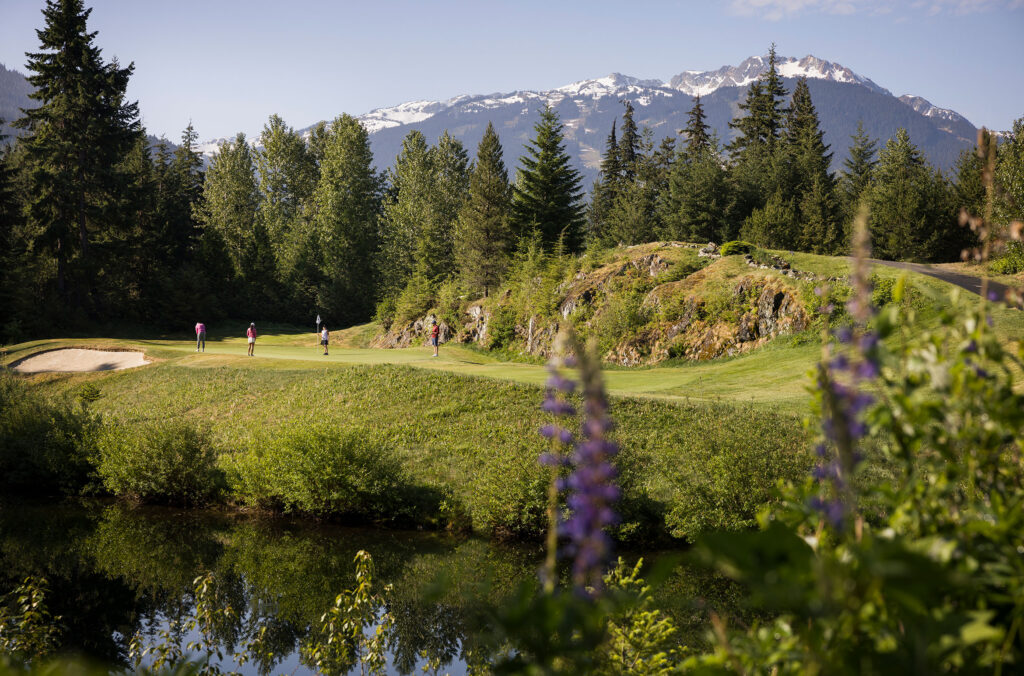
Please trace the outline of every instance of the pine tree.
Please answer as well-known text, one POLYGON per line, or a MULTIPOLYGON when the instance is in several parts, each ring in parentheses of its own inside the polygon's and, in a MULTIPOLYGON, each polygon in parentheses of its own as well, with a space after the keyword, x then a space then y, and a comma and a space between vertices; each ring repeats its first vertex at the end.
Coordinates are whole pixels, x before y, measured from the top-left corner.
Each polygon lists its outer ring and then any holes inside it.
POLYGON ((685 153, 690 157, 697 157, 711 148, 711 139, 705 113, 698 94, 695 98, 694 104, 689 113, 687 124, 683 131, 686 137, 686 144, 685 153))
POLYGON ((181 143, 175 150, 171 159, 167 162, 166 189, 163 196, 167 233, 166 241, 170 244, 170 260, 178 264, 188 259, 195 248, 200 232, 194 216, 195 207, 202 198, 204 177, 202 156, 196 149, 198 134, 190 121, 181 136, 181 143))
POLYGON ((223 143, 213 158, 205 175, 202 201, 197 207, 196 217, 205 229, 216 231, 218 237, 223 243, 234 277, 251 281, 260 274, 272 273, 274 270, 259 270, 258 265, 262 257, 258 250, 259 238, 257 234, 257 211, 259 203, 259 193, 253 156, 244 134, 239 133, 233 141, 223 143))
POLYGON ((985 207, 986 193, 983 177, 984 163, 976 148, 969 150, 964 150, 959 154, 956 166, 954 170, 956 176, 954 188, 954 198, 958 209, 964 209, 968 213, 974 216, 980 216, 984 214, 985 207))
POLYGON ((36 233, 35 246, 52 254, 57 262, 57 286, 61 297, 94 306, 93 281, 103 261, 93 260, 92 243, 113 236, 112 229, 120 216, 115 211, 123 201, 129 180, 123 173, 122 162, 141 133, 137 104, 125 101, 125 93, 134 65, 122 69, 116 61, 105 64, 94 41, 96 33, 86 30, 89 13, 80 0, 47 0, 43 13, 47 25, 37 32, 42 50, 28 55, 29 81, 36 90, 30 95, 40 106, 28 110, 14 125, 28 131, 21 141, 24 146, 26 167, 31 183, 25 210, 31 229, 36 233))
POLYGON ((863 121, 858 121, 857 133, 851 136, 852 143, 849 149, 849 156, 844 162, 844 167, 839 181, 842 200, 844 208, 844 219, 847 223, 851 222, 860 201, 872 184, 875 168, 878 163, 876 156, 877 148, 877 141, 869 137, 863 128, 863 121))
POLYGON ((377 262, 380 298, 394 298, 406 284, 413 271, 416 259, 416 254, 423 227, 433 219, 432 191, 434 186, 432 155, 423 134, 417 130, 409 132, 403 141, 402 150, 389 174, 389 191, 383 202, 380 224, 380 250, 377 262))
POLYGON ((899 260, 925 260, 929 258, 940 222, 945 214, 936 213, 934 177, 925 160, 905 129, 900 128, 881 151, 873 185, 869 192, 870 222, 874 254, 881 258, 899 260))
POLYGON ((997 165, 994 177, 998 199, 995 208, 995 216, 1004 224, 1014 220, 1024 221, 1024 116, 1014 122, 1011 132, 1005 137, 1000 145, 997 165))
POLYGON ((637 172, 637 160, 641 150, 642 139, 637 126, 633 118, 634 110, 632 103, 628 100, 623 100, 624 109, 621 136, 617 145, 618 157, 618 167, 621 173, 622 182, 627 183, 635 179, 637 172))
POLYGON ((637 148, 631 168, 623 171, 624 177, 611 205, 601 237, 600 243, 606 246, 621 244, 632 245, 653 240, 655 232, 658 228, 657 216, 658 212, 659 189, 664 183, 663 171, 653 153, 649 131, 645 133, 637 148))
POLYGON ((668 214, 663 222, 662 236, 666 239, 697 242, 716 241, 720 243, 732 239, 735 233, 731 232, 726 217, 728 202, 727 176, 720 157, 717 139, 712 135, 705 146, 695 147, 692 152, 688 147, 682 150, 672 168, 668 185, 668 214))
POLYGON ((468 199, 460 214, 456 250, 460 271, 473 289, 482 288, 485 296, 500 283, 506 272, 513 243, 509 219, 511 189, 503 159, 503 148, 492 124, 488 124, 477 150, 476 161, 471 173, 468 199))
POLYGON ((316 211, 315 224, 319 249, 322 253, 321 267, 324 280, 317 293, 316 305, 335 322, 350 323, 367 320, 372 312, 376 295, 373 255, 377 248, 378 221, 380 210, 380 180, 373 168, 373 157, 366 129, 355 119, 347 114, 333 120, 325 145, 319 180, 313 196, 316 211))
POLYGON ((837 253, 843 245, 835 183, 829 170, 832 154, 828 150, 815 108, 812 101, 806 78, 800 78, 795 88, 788 114, 786 129, 787 150, 791 164, 791 193, 797 205, 802 232, 794 238, 799 249, 816 253, 837 253))
POLYGON ((612 129, 606 141, 606 149, 602 158, 600 174, 592 189, 590 206, 587 211, 588 227, 588 240, 597 241, 603 238, 604 225, 615 199, 621 178, 618 144, 616 134, 616 121, 613 120, 612 129))
POLYGON ((318 178, 317 168, 304 140, 277 115, 271 115, 260 136, 260 149, 256 154, 261 200, 259 215, 275 256, 276 276, 281 280, 290 279, 292 284, 302 282, 294 277, 295 267, 303 263, 298 259, 305 254, 310 236, 307 213, 318 178))
POLYGON ((768 68, 749 88, 744 102, 739 105, 740 115, 728 124, 738 133, 728 147, 732 166, 729 173, 730 185, 729 189, 730 199, 727 220, 733 223, 742 222, 755 210, 765 205, 765 197, 779 192, 789 196, 783 201, 792 202, 791 164, 788 160, 788 151, 780 141, 787 110, 782 105, 787 93, 777 72, 775 50, 773 44, 769 51, 768 68))
POLYGON ((427 278, 436 283, 455 274, 454 235, 459 214, 467 199, 470 179, 467 153, 463 145, 445 130, 435 147, 430 149, 433 184, 431 191, 431 218, 421 231, 417 248, 417 259, 427 278))
POLYGON ((584 212, 580 201, 582 193, 579 174, 570 164, 570 159, 565 150, 561 124, 556 112, 547 105, 541 112, 541 119, 535 126, 536 136, 526 148, 528 154, 523 156, 513 191, 512 210, 512 221, 514 229, 520 237, 529 236, 536 229, 545 247, 552 250, 560 240, 567 251, 576 251, 580 246, 584 212))

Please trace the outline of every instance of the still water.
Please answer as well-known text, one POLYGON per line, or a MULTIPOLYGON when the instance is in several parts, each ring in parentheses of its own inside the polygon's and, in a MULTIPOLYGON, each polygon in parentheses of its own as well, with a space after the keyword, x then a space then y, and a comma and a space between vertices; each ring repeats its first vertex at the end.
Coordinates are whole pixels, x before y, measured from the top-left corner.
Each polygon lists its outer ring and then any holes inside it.
MULTIPOLYGON (((278 518, 153 508, 141 509, 106 503, 36 506, 0 505, 0 593, 6 593, 28 575, 46 577, 51 591, 46 604, 59 621, 61 650, 114 666, 130 666, 129 645, 134 636, 146 646, 170 640, 182 646, 199 637, 183 627, 195 610, 194 578, 210 572, 221 603, 236 611, 231 619, 217 623, 213 640, 224 655, 221 667, 249 674, 310 673, 299 649, 338 593, 355 585, 355 552, 366 549, 373 557, 375 591, 391 584, 386 606, 394 621, 394 640, 388 655, 388 673, 465 673, 489 633, 494 612, 535 575, 543 553, 535 546, 511 546, 444 534, 332 527, 278 518), (231 657, 259 628, 264 628, 268 658, 237 667, 231 657)), ((681 641, 693 647, 702 641, 708 608, 729 612, 736 598, 728 586, 681 567, 659 586, 658 603, 680 626, 681 641)))

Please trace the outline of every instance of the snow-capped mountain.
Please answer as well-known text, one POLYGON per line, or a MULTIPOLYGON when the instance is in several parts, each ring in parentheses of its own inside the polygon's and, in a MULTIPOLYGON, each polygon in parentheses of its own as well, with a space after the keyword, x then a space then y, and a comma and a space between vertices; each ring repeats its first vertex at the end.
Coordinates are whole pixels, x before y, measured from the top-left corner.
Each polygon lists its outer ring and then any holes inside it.
MULTIPOLYGON (((763 56, 754 56, 747 59, 737 66, 724 66, 714 71, 685 71, 671 78, 669 86, 694 96, 706 96, 725 86, 744 87, 750 84, 768 70, 768 59, 763 56)), ((790 57, 780 57, 777 61, 778 72, 784 78, 797 78, 801 77, 861 85, 879 93, 890 94, 890 92, 879 86, 869 79, 859 75, 846 67, 808 55, 801 59, 790 57)))
POLYGON ((931 117, 956 122, 962 122, 966 121, 964 117, 952 110, 937 107, 927 100, 919 96, 903 95, 899 97, 899 100, 908 105, 917 112, 927 117, 931 117))
MULTIPOLYGON (((358 117, 368 130, 379 169, 390 166, 401 147, 401 139, 414 128, 422 131, 432 143, 447 129, 462 141, 472 154, 489 120, 501 135, 509 168, 515 167, 521 147, 530 140, 539 110, 547 103, 556 109, 563 123, 567 150, 574 156, 587 186, 596 176, 605 140, 613 120, 622 115, 622 99, 629 99, 636 109, 635 120, 653 131, 655 139, 675 135, 684 125, 695 96, 700 95, 710 124, 724 144, 734 132, 728 126, 748 85, 768 69, 767 56, 754 56, 735 66, 725 66, 713 71, 683 71, 666 82, 613 73, 605 77, 583 80, 553 89, 457 96, 443 101, 415 101, 375 109, 358 117)), ((778 69, 790 93, 797 78, 806 77, 837 167, 845 159, 850 137, 861 119, 869 133, 883 142, 904 126, 933 163, 944 168, 952 166, 960 150, 972 143, 976 130, 965 118, 950 110, 938 108, 918 97, 894 97, 886 88, 844 66, 809 55, 802 58, 778 57, 778 69)), ((203 144, 203 153, 212 157, 223 138, 203 144)), ((306 135, 312 127, 301 130, 306 135)))

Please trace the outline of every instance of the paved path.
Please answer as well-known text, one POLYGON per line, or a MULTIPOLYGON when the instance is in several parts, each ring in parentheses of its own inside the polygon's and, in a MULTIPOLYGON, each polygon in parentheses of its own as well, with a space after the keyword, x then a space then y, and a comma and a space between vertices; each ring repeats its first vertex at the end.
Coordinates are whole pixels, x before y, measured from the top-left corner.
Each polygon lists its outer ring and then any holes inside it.
MULTIPOLYGON (((980 296, 982 292, 982 278, 940 269, 924 264, 870 259, 870 263, 907 270, 934 277, 967 290, 980 296)), ((1005 299, 1010 287, 1001 283, 989 280, 988 284, 989 298, 994 293, 999 300, 1005 299)))

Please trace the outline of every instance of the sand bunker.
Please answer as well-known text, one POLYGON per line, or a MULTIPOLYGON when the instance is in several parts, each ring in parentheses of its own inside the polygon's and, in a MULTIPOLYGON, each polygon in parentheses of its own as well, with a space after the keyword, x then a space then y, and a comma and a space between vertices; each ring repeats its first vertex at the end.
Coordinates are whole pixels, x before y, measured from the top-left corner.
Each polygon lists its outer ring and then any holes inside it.
POLYGON ((141 366, 149 363, 142 352, 118 351, 106 351, 82 349, 57 349, 36 354, 14 362, 11 367, 14 371, 23 373, 64 372, 85 372, 115 370, 141 366))

